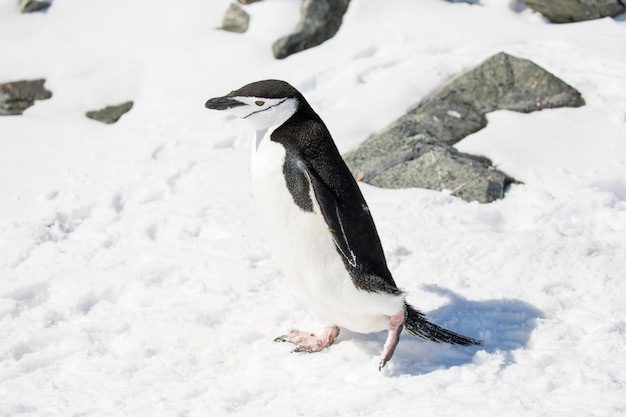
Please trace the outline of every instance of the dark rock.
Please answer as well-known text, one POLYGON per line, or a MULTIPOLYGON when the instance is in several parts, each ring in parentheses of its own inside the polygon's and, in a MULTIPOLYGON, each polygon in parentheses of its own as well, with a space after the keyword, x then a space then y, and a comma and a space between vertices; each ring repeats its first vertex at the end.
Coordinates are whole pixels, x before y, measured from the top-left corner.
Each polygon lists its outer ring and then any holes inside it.
POLYGON ((254 3, 262 0, 238 0, 239 3, 244 4, 249 4, 254 3))
POLYGON ((53 94, 44 88, 45 79, 39 79, 37 80, 27 80, 11 82, 0 84, 0 115, 21 115, 25 109, 33 105, 35 100, 49 99, 53 94))
POLYGON ((488 203, 503 197, 507 185, 519 182, 504 173, 493 168, 492 163, 488 158, 462 153, 426 134, 419 134, 405 139, 402 146, 382 159, 376 158, 368 163, 363 165, 357 175, 357 179, 378 187, 389 188, 404 188, 417 187, 435 190, 450 190, 452 194, 468 201, 477 201, 483 203, 488 203))
POLYGON ((585 103, 578 91, 530 61, 499 53, 478 66, 455 77, 425 98, 401 117, 370 137, 355 150, 346 155, 346 161, 357 179, 379 186, 389 188, 419 187, 437 190, 450 189, 454 194, 467 200, 488 202, 501 197, 506 185, 516 181, 511 177, 493 169, 488 159, 461 153, 450 147, 466 136, 479 130, 487 125, 486 113, 502 109, 527 112, 556 107, 578 107, 585 103))
POLYGON ((589 20, 606 17, 611 17, 626 12, 626 3, 622 0, 521 0, 522 2, 535 11, 540 13, 554 23, 565 23, 589 20))
POLYGON ((86 113, 86 117, 108 124, 112 124, 118 121, 121 117, 124 114, 131 110, 133 104, 132 100, 118 105, 112 106, 108 106, 103 109, 95 111, 90 111, 86 113))
POLYGON ((509 110, 527 113, 546 108, 583 106, 584 102, 579 92, 550 73, 528 60, 514 57, 505 53, 498 53, 471 70, 461 73, 431 93, 399 119, 387 128, 386 134, 397 134, 409 136, 424 132, 451 146, 466 136, 485 127, 487 123, 486 113, 497 110, 509 110))
POLYGON ((337 32, 341 25, 343 16, 347 10, 350 0, 304 0, 302 4, 301 13, 301 19, 297 25, 294 33, 280 39, 274 43, 273 48, 274 56, 278 59, 282 59, 288 56, 306 49, 316 46, 333 37, 337 32))
POLYGON ((21 0, 19 7, 21 13, 29 13, 41 10, 46 9, 51 5, 51 0, 45 1, 46 0, 41 1, 33 0, 21 0))
POLYGON ((226 12, 223 18, 222 25, 221 29, 228 31, 239 33, 243 33, 247 31, 249 23, 249 14, 236 4, 232 3, 226 12))

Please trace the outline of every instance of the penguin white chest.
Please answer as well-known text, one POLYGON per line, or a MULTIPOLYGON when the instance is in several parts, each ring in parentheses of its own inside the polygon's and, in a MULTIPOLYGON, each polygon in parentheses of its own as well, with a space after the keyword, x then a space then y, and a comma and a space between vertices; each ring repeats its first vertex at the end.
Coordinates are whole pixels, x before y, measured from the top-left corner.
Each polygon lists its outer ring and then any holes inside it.
MULTIPOLYGON (((287 186, 283 168, 287 152, 283 146, 269 139, 269 130, 254 148, 251 163, 252 190, 257 209, 264 231, 270 242, 274 256, 287 276, 294 284, 299 292, 311 292, 316 293, 325 287, 327 283, 319 282, 324 273, 329 274, 329 267, 335 276, 339 273, 345 274, 347 280, 351 279, 344 268, 326 224, 315 204, 313 211, 305 211, 297 205, 287 186)), ((313 192, 310 188, 310 199, 315 202, 313 192)))

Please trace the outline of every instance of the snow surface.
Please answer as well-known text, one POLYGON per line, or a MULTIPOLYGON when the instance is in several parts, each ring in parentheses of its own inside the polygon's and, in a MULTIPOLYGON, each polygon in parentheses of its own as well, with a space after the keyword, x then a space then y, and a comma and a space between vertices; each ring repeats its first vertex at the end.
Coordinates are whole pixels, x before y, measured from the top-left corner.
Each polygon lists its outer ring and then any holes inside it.
POLYGON ((626 16, 562 25, 552 24, 514 1, 483 0, 477 5, 434 0, 352 1, 338 35, 322 45, 280 61, 272 58, 271 43, 293 29, 299 17, 300 1, 268 0, 245 7, 251 16, 251 29, 244 35, 216 30, 231 0, 141 1, 56 0, 47 12, 20 16, 16 0, 0 0, 0 82, 45 77, 53 99, 38 102, 21 117, 0 117, 0 416, 462 416, 616 416, 626 414, 626 83, 626 16), (488 127, 457 144, 460 150, 488 156, 502 169, 525 183, 513 186, 505 199, 491 204, 468 203, 444 193, 418 189, 385 190, 363 185, 397 283, 410 293, 409 300, 440 324, 485 341, 484 348, 451 347, 418 340, 405 334, 391 363, 380 373, 376 365, 385 335, 342 332, 336 345, 318 354, 290 354, 291 347, 271 340, 294 326, 317 331, 315 318, 303 310, 273 262, 256 222, 249 189, 249 128, 246 123, 204 108, 204 101, 261 78, 281 78, 299 87, 326 122, 343 152, 350 150, 452 76, 500 51, 535 61, 581 91, 587 106, 522 114, 502 111, 490 114, 488 127), (114 126, 87 119, 84 112, 133 99, 136 106, 114 126))

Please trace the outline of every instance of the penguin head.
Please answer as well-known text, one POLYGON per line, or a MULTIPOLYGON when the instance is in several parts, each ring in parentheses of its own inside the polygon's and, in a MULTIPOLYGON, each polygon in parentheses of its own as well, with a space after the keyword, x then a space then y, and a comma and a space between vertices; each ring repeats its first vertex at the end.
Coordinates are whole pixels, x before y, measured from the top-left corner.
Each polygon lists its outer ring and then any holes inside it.
POLYGON ((257 131, 267 130, 271 127, 281 125, 293 115, 305 101, 302 95, 296 89, 286 82, 278 80, 263 80, 246 85, 224 96, 209 99, 205 104, 205 108, 216 110, 227 110, 250 122, 257 131))

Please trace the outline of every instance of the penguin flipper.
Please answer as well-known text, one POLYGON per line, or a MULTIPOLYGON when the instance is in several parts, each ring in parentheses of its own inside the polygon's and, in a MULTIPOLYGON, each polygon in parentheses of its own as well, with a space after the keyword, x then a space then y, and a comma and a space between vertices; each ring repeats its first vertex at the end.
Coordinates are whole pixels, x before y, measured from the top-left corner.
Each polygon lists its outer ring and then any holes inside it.
MULTIPOLYGON (((342 257, 355 286, 359 289, 371 292, 382 292, 394 295, 401 295, 402 291, 397 287, 386 264, 384 253, 369 210, 355 181, 341 186, 320 175, 315 165, 304 159, 299 159, 296 163, 297 168, 303 173, 313 191, 313 196, 319 207, 338 252, 342 257), (360 207, 350 207, 360 203, 360 207)), ((346 175, 350 175, 346 166, 346 175)))
POLYGON ((314 170, 301 160, 297 164, 300 169, 305 173, 313 189, 314 195, 317 201, 324 219, 331 233, 334 242, 339 251, 350 265, 354 268, 357 264, 357 256, 351 248, 341 217, 340 208, 335 195, 314 170))

